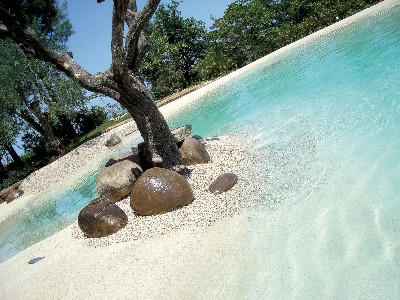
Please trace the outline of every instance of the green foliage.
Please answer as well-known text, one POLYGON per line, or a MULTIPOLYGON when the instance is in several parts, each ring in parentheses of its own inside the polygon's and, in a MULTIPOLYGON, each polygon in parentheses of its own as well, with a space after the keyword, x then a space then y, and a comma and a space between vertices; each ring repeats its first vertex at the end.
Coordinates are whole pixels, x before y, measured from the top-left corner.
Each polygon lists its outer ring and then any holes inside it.
MULTIPOLYGON (((51 127, 54 129, 63 125, 59 116, 72 120, 84 108, 86 104, 91 98, 80 86, 63 74, 55 70, 46 64, 30 57, 25 54, 11 40, 0 40, 0 114, 5 114, 11 116, 13 120, 18 120, 17 124, 21 125, 21 119, 38 132, 45 134, 47 138, 52 139, 47 128, 51 127)), ((0 130, 0 137, 4 137, 4 131, 0 130)), ((20 126, 19 131, 25 130, 20 126)))
POLYGON ((149 44, 151 45, 143 60, 140 68, 140 72, 145 81, 149 84, 152 92, 157 99, 161 98, 183 89, 199 81, 199 73, 195 67, 198 62, 204 55, 206 47, 206 31, 204 23, 193 18, 184 19, 178 9, 179 1, 172 1, 172 3, 167 5, 161 5, 155 14, 154 19, 147 28, 145 34, 149 44))
POLYGON ((237 68, 239 68, 272 51, 276 46, 275 36, 277 31, 277 24, 279 19, 274 6, 263 0, 238 0, 229 5, 223 17, 215 20, 210 33, 210 43, 205 58, 200 65, 203 77, 208 79, 217 76, 223 75, 237 68))
POLYGON ((204 79, 209 79, 224 75, 280 48, 359 11, 380 1, 376 0, 364 0, 359 1, 351 0, 285 0, 279 1, 257 0, 236 0, 228 6, 223 17, 215 20, 210 33, 210 42, 204 58, 196 67, 204 79))
POLYGON ((0 6, 11 14, 16 16, 20 24, 24 27, 36 23, 38 26, 41 32, 47 33, 53 31, 53 23, 57 16, 57 0, 3 0, 0 6))
POLYGON ((82 135, 87 133, 93 130, 98 126, 99 126, 104 123, 107 119, 107 115, 104 110, 104 109, 99 106, 94 106, 89 109, 86 109, 76 115, 75 119, 75 123, 78 128, 79 133, 82 135))

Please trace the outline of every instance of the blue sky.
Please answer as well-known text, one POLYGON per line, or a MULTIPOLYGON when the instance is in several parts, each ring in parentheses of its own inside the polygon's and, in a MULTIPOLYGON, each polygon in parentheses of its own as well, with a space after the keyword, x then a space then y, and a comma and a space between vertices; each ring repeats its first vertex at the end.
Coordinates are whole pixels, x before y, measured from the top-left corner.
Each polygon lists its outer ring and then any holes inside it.
MULTIPOLYGON (((74 56, 74 60, 80 64, 90 72, 94 73, 104 71, 109 67, 111 60, 110 48, 111 34, 112 0, 106 0, 99 4, 94 0, 67 0, 68 8, 68 15, 73 27, 75 33, 70 39, 68 45, 74 56)), ((184 0, 179 7, 184 18, 192 17, 205 22, 207 27, 212 26, 211 16, 218 17, 222 16, 228 4, 232 3, 234 0, 184 0)), ((145 0, 137 0, 138 8, 142 8, 145 4, 145 0)), ((162 0, 161 3, 168 4, 171 0, 162 0)))

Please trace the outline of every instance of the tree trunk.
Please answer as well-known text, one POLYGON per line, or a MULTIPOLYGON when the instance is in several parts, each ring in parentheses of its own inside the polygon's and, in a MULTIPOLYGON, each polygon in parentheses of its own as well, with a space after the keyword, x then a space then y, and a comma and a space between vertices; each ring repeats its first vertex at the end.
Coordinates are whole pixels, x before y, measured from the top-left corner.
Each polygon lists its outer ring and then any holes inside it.
POLYGON ((23 165, 23 163, 21 159, 17 153, 16 152, 14 148, 11 143, 7 143, 5 146, 6 150, 8 151, 14 162, 17 166, 19 166, 23 165))
POLYGON ((150 154, 153 166, 165 168, 178 171, 182 170, 183 161, 175 141, 162 114, 158 109, 153 100, 146 94, 142 94, 142 97, 138 100, 134 101, 124 98, 119 101, 128 111, 136 123, 146 145, 146 151, 150 154))
POLYGON ((33 129, 38 133, 43 136, 45 136, 45 134, 39 123, 38 123, 31 117, 27 111, 21 111, 21 112, 17 114, 33 129))
POLYGON ((39 119, 39 123, 34 120, 27 112, 23 112, 19 113, 19 115, 28 125, 38 133, 48 140, 52 148, 58 152, 60 155, 64 149, 61 147, 61 143, 57 136, 55 135, 53 127, 48 119, 48 117, 43 114, 35 114, 35 116, 39 119))
MULTIPOLYGON (((39 128, 35 125, 34 129, 48 140, 52 148, 60 154, 64 153, 63 152, 63 147, 61 146, 61 142, 55 134, 49 116, 47 112, 42 112, 38 101, 34 101, 27 105, 28 110, 39 120, 39 128)), ((30 117, 30 122, 32 123, 33 118, 30 117)), ((38 123, 34 121, 33 123, 38 123)))
POLYGON ((57 151, 59 154, 63 153, 63 147, 61 146, 61 142, 57 136, 55 135, 53 127, 49 119, 48 115, 45 113, 39 116, 39 122, 45 134, 45 136, 48 140, 53 149, 57 151))

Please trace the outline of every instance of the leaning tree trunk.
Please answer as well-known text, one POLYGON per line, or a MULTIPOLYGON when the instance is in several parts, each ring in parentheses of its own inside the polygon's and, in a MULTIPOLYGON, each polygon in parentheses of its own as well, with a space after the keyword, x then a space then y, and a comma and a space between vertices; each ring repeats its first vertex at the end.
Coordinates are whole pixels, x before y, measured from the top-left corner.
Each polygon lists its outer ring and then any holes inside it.
POLYGON ((27 111, 20 111, 22 112, 17 112, 18 116, 22 119, 33 129, 38 133, 43 136, 45 135, 45 134, 42 128, 39 123, 38 123, 31 117, 27 111))
POLYGON ((136 95, 134 102, 131 99, 125 98, 120 99, 120 104, 124 106, 137 124, 138 129, 142 136, 146 145, 146 151, 150 154, 152 163, 154 167, 161 167, 178 171, 180 171, 183 166, 183 160, 173 137, 163 116, 151 98, 147 93, 142 93, 139 100, 136 95))
POLYGON ((53 149, 57 151, 60 155, 64 149, 61 147, 61 143, 57 136, 55 135, 53 127, 48 119, 49 118, 41 113, 35 112, 31 106, 29 109, 38 119, 39 123, 34 120, 27 111, 22 111, 18 114, 29 126, 46 139, 47 139, 53 149))
POLYGON ((55 134, 53 127, 50 120, 49 114, 46 112, 42 112, 38 101, 33 101, 33 102, 27 105, 27 107, 32 114, 36 116, 43 131, 42 132, 43 136, 48 140, 52 148, 58 152, 56 153, 62 154, 63 152, 63 147, 61 146, 61 142, 55 134))
POLYGON ((53 149, 57 151, 59 154, 63 153, 63 147, 61 146, 61 142, 54 132, 53 127, 46 113, 45 113, 40 116, 39 117, 39 122, 45 134, 45 136, 48 140, 53 149))

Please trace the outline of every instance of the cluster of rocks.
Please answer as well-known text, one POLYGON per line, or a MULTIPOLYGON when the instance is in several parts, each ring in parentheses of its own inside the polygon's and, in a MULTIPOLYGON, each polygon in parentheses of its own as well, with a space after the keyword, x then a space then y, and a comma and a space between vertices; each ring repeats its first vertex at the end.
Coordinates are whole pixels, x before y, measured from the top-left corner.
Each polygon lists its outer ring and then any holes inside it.
MULTIPOLYGON (((129 222, 126 214, 115 203, 129 196, 130 200, 130 206, 136 215, 149 216, 168 212, 179 207, 185 206, 193 202, 194 196, 192 189, 187 179, 177 172, 149 165, 149 160, 145 143, 141 143, 128 152, 120 155, 109 160, 99 174, 97 178, 96 186, 99 197, 91 202, 81 210, 78 219, 78 225, 87 237, 103 237, 114 233, 123 228, 129 222)), ((210 156, 206 149, 204 140, 198 136, 193 136, 191 126, 187 125, 171 131, 182 156, 185 166, 209 163, 210 156)), ((229 190, 238 180, 237 176, 229 172, 220 176, 209 188, 209 192, 216 194, 229 190)), ((109 148, 117 138, 112 136, 105 144, 109 148)))

